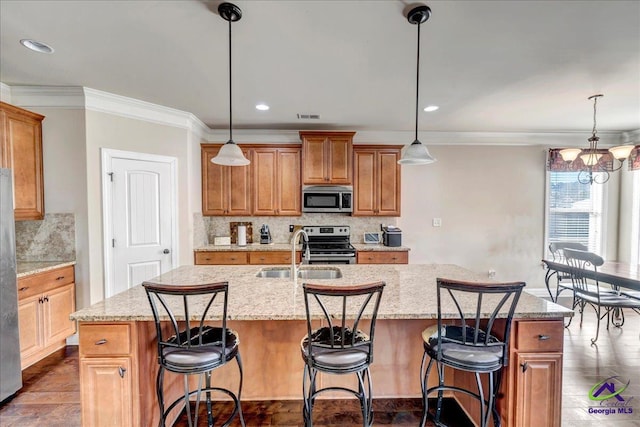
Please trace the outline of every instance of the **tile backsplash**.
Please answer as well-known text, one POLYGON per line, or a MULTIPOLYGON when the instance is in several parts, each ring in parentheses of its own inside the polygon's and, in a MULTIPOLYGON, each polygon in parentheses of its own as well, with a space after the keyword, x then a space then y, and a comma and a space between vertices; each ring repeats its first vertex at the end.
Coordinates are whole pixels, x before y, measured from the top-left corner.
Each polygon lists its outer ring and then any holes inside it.
POLYGON ((380 225, 397 225, 397 217, 353 217, 347 214, 325 213, 309 213, 294 217, 272 216, 248 216, 244 217, 236 216, 231 217, 219 216, 204 216, 200 213, 194 213, 194 247, 199 247, 213 243, 214 236, 230 236, 230 222, 249 221, 253 223, 253 242, 259 242, 259 230, 263 224, 268 224, 274 243, 289 243, 290 238, 289 225, 347 225, 351 227, 351 243, 363 243, 363 236, 365 232, 371 232, 380 231, 380 225))
POLYGON ((47 213, 43 220, 25 221, 16 221, 15 225, 16 241, 16 260, 25 262, 34 261, 75 261, 75 217, 73 213, 57 213, 51 214, 47 213))

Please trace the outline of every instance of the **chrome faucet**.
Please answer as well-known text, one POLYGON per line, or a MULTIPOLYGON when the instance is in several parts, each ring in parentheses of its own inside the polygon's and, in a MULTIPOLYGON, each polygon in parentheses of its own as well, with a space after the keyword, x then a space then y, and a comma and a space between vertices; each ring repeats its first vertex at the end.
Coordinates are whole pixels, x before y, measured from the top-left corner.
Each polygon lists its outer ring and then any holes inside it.
POLYGON ((296 245, 300 235, 303 235, 304 241, 308 244, 302 246, 305 246, 305 252, 304 256, 301 260, 300 266, 306 258, 308 264, 310 257, 310 252, 308 243, 309 239, 307 232, 302 228, 297 230, 294 234, 292 238, 291 268, 291 276, 295 283, 297 283, 297 274, 300 268, 299 266, 296 266, 296 245))

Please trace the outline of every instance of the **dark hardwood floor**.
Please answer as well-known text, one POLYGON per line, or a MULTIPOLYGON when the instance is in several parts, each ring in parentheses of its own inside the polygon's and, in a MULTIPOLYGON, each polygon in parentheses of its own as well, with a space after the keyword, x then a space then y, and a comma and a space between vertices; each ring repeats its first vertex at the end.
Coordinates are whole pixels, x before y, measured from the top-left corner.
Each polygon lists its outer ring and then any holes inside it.
MULTIPOLYGON (((577 316, 565 333, 562 423, 563 427, 593 427, 597 426, 640 427, 640 316, 629 312, 625 326, 621 329, 612 327, 608 332, 603 326, 597 346, 590 346, 590 338, 595 334, 595 314, 587 310, 583 327, 579 328, 577 316), (589 391, 594 384, 611 376, 617 376, 631 383, 624 394, 626 400, 632 399, 633 413, 609 415, 588 413, 591 403, 588 398, 589 391)), ((15 397, 0 407, 0 427, 40 427, 72 427, 81 425, 79 396, 78 355, 77 347, 68 347, 53 354, 42 361, 23 371, 23 387, 15 397)), ((243 409, 248 426, 275 426, 286 427, 302 425, 301 401, 267 401, 263 402, 243 402, 243 409)), ((385 400, 375 400, 375 426, 417 426, 421 412, 419 399, 385 400)), ((319 402, 314 410, 314 419, 317 427, 339 426, 344 427, 357 426, 360 421, 359 409, 354 401, 335 401, 319 402)), ((458 420, 449 420, 449 425, 458 427, 465 424, 458 420)), ((449 413, 458 412, 450 409, 449 413)))

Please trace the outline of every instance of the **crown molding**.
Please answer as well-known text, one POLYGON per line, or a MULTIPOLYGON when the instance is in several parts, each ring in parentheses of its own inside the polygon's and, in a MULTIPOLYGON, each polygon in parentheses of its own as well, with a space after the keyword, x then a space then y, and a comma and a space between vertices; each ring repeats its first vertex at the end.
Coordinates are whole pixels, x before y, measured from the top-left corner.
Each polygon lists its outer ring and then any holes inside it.
POLYGON ((42 107, 66 109, 83 109, 85 106, 84 94, 81 87, 69 86, 11 86, 11 96, 13 104, 24 108, 42 107))
POLYGON ((7 85, 1 82, 0 83, 0 101, 8 103, 11 103, 11 88, 7 85))
POLYGON ((624 132, 621 135, 621 143, 624 144, 640 144, 640 129, 637 129, 632 131, 624 132))

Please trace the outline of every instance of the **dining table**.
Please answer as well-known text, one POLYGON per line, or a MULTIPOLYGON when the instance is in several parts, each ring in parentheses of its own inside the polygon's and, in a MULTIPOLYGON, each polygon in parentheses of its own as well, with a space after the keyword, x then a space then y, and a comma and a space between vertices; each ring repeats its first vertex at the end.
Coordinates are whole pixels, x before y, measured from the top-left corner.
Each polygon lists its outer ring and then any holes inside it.
MULTIPOLYGON (((640 298, 640 265, 636 264, 613 261, 605 261, 604 264, 596 269, 584 269, 583 273, 586 278, 609 284, 615 289, 634 298, 640 298)), ((571 267, 566 263, 556 260, 549 260, 543 259, 542 261, 547 269, 545 276, 545 284, 552 300, 554 300, 549 283, 552 276, 562 274, 570 275, 571 267)))

